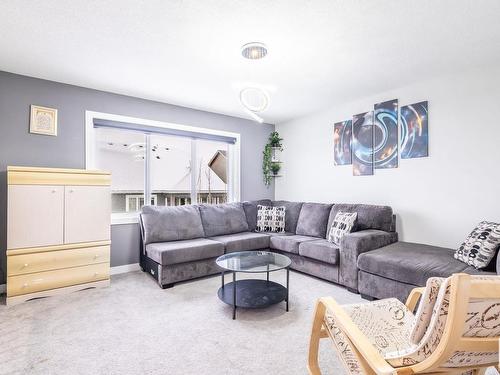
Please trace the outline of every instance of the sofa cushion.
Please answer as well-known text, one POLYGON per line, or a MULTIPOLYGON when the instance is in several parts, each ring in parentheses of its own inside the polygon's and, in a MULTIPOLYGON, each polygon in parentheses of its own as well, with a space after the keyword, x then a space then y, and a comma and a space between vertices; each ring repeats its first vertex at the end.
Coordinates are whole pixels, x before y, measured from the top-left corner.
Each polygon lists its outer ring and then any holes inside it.
POLYGON ((292 202, 280 200, 278 201, 272 201, 272 205, 276 207, 280 206, 285 207, 285 231, 288 232, 295 233, 296 231, 298 219, 300 214, 301 208, 303 204, 302 202, 292 202))
POLYGON ((228 204, 212 205, 200 205, 199 208, 202 222, 206 237, 209 237, 228 234, 244 232, 249 229, 245 213, 242 203, 226 203, 228 204))
POLYGON ((268 199, 264 199, 262 200, 258 200, 241 202, 246 216, 249 231, 255 231, 257 222, 257 205, 268 206, 272 206, 272 201, 268 199))
POLYGON ((339 258, 339 248, 336 244, 331 243, 325 239, 319 239, 312 241, 306 241, 299 244, 299 255, 321 261, 326 263, 333 264, 338 264, 339 258))
POLYGON ((333 221, 338 212, 357 212, 357 220, 356 225, 353 231, 359 231, 369 229, 375 229, 389 232, 394 230, 393 217, 393 212, 391 207, 387 206, 383 206, 360 204, 334 204, 331 210, 328 221, 328 229, 330 229, 333 221))
POLYGON ((202 238, 198 239, 152 243, 146 245, 146 252, 149 258, 162 265, 169 265, 200 260, 216 257, 224 254, 224 246, 222 243, 208 239, 202 238))
POLYGON ((225 247, 226 253, 241 251, 253 250, 268 249, 270 241, 270 236, 266 234, 260 233, 248 232, 239 233, 219 236, 210 237, 211 240, 217 241, 223 243, 225 247))
POLYGON ((314 236, 312 237, 326 238, 327 226, 328 220, 332 206, 332 204, 310 203, 303 203, 297 223, 296 233, 299 235, 314 236))
POLYGON ((197 206, 187 205, 185 206, 144 206, 141 213, 144 232, 144 239, 145 244, 156 242, 176 241, 196 238, 200 238, 205 236, 199 211, 197 206))
POLYGON ((299 247, 300 243, 307 241, 312 241, 317 240, 317 238, 308 236, 298 235, 285 235, 281 236, 270 236, 270 248, 273 249, 296 254, 299 254, 299 247))
POLYGON ((397 242, 387 246, 361 254, 358 258, 358 268, 363 271, 390 279, 418 286, 425 286, 428 278, 433 277, 447 277, 455 273, 462 272, 469 266, 453 258, 454 250, 452 249, 414 243, 402 242, 397 242))

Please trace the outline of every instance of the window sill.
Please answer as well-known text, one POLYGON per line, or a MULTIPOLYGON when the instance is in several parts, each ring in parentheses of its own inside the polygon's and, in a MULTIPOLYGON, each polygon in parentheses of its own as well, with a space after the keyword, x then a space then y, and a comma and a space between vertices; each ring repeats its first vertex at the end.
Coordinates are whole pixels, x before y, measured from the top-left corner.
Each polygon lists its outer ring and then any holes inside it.
POLYGON ((111 214, 111 225, 135 224, 138 223, 139 213, 115 213, 111 214))

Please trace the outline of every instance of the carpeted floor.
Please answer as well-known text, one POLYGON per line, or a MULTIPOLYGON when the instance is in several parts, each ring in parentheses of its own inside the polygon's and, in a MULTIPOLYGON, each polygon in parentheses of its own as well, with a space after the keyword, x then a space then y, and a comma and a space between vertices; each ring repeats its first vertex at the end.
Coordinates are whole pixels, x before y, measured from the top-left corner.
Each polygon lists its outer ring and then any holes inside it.
MULTIPOLYGON (((216 293, 220 285, 220 275, 178 284, 172 289, 161 290, 148 275, 139 271, 113 277, 109 288, 87 290, 67 295, 30 301, 13 307, 0 306, 0 374, 160 374, 164 375, 215 374, 307 374, 306 366, 309 334, 315 300, 320 296, 332 295, 341 303, 357 303, 361 298, 336 285, 292 271, 290 275, 290 312, 285 312, 283 303, 264 310, 238 310, 236 321, 231 320, 231 308, 218 300, 216 293)), ((326 339, 321 352, 324 374, 343 375, 343 371, 329 343, 326 339)), ((284 282, 286 272, 278 271, 271 275, 272 280, 284 282)))

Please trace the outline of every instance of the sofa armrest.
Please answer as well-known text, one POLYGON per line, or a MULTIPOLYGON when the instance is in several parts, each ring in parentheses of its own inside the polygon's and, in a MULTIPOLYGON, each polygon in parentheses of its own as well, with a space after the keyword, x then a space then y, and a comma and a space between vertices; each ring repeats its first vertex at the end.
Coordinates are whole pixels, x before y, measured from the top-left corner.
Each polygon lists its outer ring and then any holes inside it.
POLYGON ((357 291, 358 285, 358 276, 357 259, 360 254, 385 246, 398 241, 398 236, 397 232, 387 232, 379 230, 369 229, 366 230, 350 233, 346 235, 341 239, 340 248, 340 261, 339 280, 342 285, 357 291))

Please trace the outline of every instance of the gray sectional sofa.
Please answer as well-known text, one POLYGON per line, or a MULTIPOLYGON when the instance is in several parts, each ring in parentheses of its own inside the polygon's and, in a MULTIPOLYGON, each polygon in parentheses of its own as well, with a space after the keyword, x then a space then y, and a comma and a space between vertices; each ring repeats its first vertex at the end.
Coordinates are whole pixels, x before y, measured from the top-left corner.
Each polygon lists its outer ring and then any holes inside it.
POLYGON ((404 302, 412 288, 425 286, 428 277, 448 277, 455 273, 494 275, 499 271, 498 258, 494 259, 486 269, 478 270, 454 258, 455 249, 444 248, 416 243, 398 242, 360 255, 358 259, 358 290, 365 299, 378 299, 394 297, 404 302))
POLYGON ((356 204, 329 204, 262 200, 257 201, 216 205, 198 205, 174 207, 144 206, 140 216, 140 224, 142 239, 140 258, 141 268, 155 278, 162 288, 171 287, 174 283, 220 272, 215 262, 216 257, 228 252, 269 249, 285 254, 293 260, 290 268, 343 285, 356 293, 358 289, 358 276, 357 259, 361 254, 396 242, 398 238, 395 228, 394 216, 391 207, 356 204), (285 233, 267 233, 255 232, 257 221, 257 208, 258 204, 272 206, 286 206, 285 233), (338 211, 358 212, 358 222, 356 231, 345 236, 338 247, 327 241, 328 231, 335 216, 338 211))

